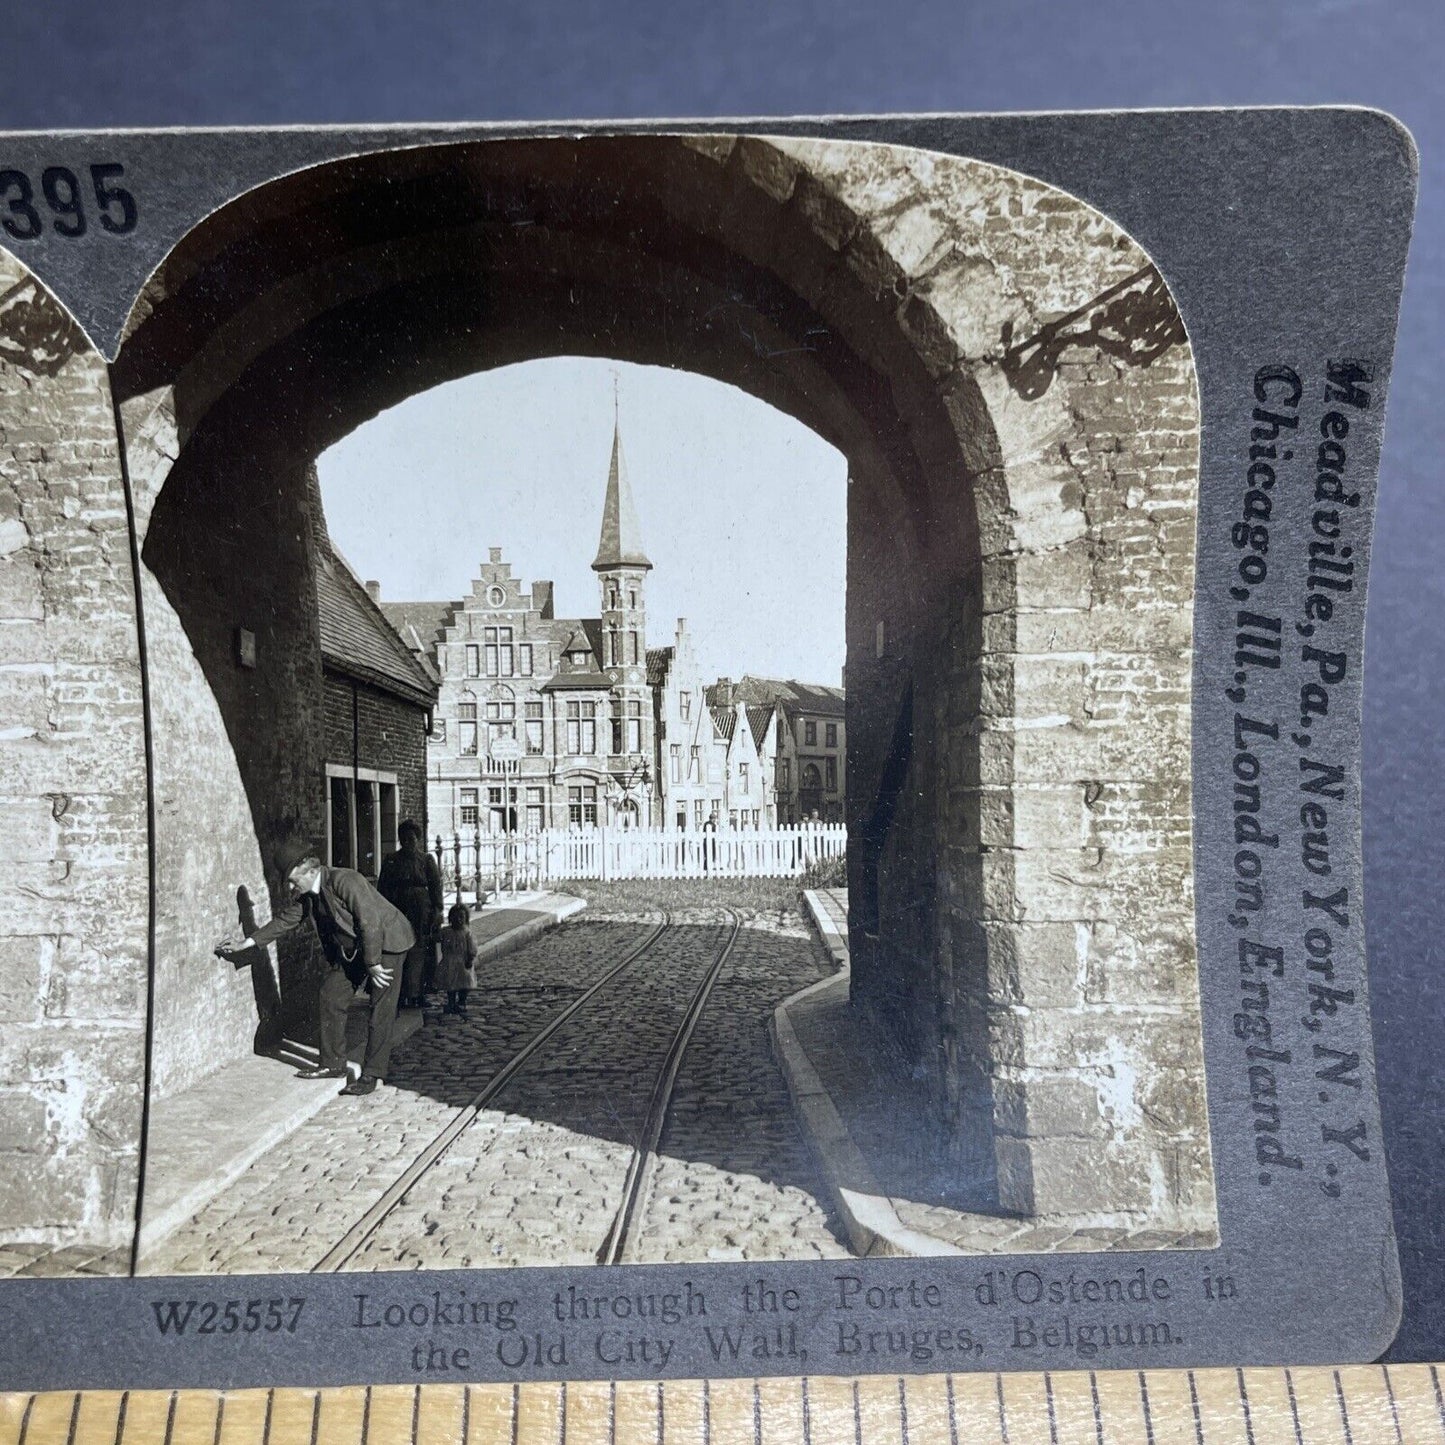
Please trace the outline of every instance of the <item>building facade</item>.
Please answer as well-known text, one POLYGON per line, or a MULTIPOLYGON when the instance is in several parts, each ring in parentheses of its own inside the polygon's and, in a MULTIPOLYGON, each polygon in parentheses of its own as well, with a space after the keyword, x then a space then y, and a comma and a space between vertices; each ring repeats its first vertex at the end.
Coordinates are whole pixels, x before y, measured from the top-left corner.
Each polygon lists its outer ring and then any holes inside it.
POLYGON ((651 571, 627 474, 619 430, 615 427, 594 570, 599 585, 597 616, 557 617, 552 581, 522 582, 496 547, 461 601, 382 603, 383 611, 423 665, 439 678, 440 694, 425 752, 430 836, 601 826, 675 829, 760 828, 812 820, 843 821, 842 690, 753 678, 707 686, 699 669, 686 621, 679 618, 668 646, 648 647, 646 586, 651 571))
POLYGON ((427 783, 432 835, 599 826, 656 826, 663 817, 662 794, 657 785, 657 713, 652 675, 667 664, 646 646, 646 581, 652 565, 644 553, 618 432, 614 432, 598 549, 592 565, 599 584, 599 613, 592 617, 557 617, 551 581, 523 585, 497 547, 491 549, 467 598, 451 603, 407 602, 383 604, 387 615, 418 656, 431 662, 440 678, 440 696, 427 746, 427 783))
MULTIPOLYGON (((724 677, 707 690, 714 707, 734 709, 751 721, 745 732, 756 741, 760 775, 767 776, 766 793, 774 824, 784 826, 810 822, 837 823, 845 822, 847 749, 844 688, 746 675, 736 683, 724 677)), ((736 762, 743 762, 741 748, 736 762)))

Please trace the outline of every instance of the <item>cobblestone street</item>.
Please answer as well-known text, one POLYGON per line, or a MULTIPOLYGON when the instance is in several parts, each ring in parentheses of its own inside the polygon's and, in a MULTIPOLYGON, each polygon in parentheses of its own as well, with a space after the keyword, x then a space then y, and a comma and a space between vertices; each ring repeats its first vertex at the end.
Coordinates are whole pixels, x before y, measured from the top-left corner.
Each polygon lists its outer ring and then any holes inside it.
POLYGON ((655 1166, 649 1171, 628 1259, 650 1262, 841 1257, 848 1254, 771 1052, 766 1021, 779 1000, 823 976, 828 968, 788 888, 717 883, 601 887, 577 919, 483 968, 465 1021, 436 1014, 395 1052, 388 1085, 367 1098, 337 1098, 255 1164, 149 1256, 147 1273, 310 1270, 528 1040, 670 917, 672 927, 630 966, 581 1006, 394 1206, 344 1268, 362 1270, 594 1263, 622 1200, 623 1184, 664 1057, 694 993, 730 933, 733 913, 743 925, 683 1057, 655 1166))

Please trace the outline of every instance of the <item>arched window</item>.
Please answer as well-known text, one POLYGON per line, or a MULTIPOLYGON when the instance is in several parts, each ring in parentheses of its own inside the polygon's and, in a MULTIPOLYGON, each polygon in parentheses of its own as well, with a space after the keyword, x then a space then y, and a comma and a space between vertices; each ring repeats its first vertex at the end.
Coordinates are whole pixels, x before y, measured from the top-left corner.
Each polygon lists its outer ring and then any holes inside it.
POLYGON ((486 706, 489 741, 502 736, 516 738, 516 706, 515 695, 509 687, 503 686, 494 689, 486 706))

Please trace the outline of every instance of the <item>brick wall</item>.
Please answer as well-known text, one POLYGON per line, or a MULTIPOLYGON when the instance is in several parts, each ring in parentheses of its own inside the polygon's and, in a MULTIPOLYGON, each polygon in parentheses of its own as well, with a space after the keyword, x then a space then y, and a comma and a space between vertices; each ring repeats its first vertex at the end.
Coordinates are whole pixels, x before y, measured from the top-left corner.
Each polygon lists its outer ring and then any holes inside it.
MULTIPOLYGON (((323 965, 314 939, 300 931, 238 970, 210 956, 213 940, 266 917, 285 899, 285 884, 272 863, 277 845, 292 837, 319 844, 325 835, 324 736, 319 627, 315 602, 314 543, 305 461, 268 451, 264 430, 239 422, 243 404, 182 449, 166 443, 159 423, 155 467, 131 471, 147 504, 142 555, 148 597, 147 628, 161 640, 150 672, 159 715, 188 725, 157 727, 157 892, 169 922, 158 934, 155 1047, 157 1088, 180 1088, 226 1059, 289 1038, 314 1040, 317 992, 323 965), (256 666, 243 666, 237 648, 238 628, 255 634, 256 666)), ((134 454, 145 446, 137 403, 125 413, 134 454)), ((163 412, 175 404, 162 398, 154 403, 163 412)))
POLYGON ((335 766, 350 766, 396 773, 398 790, 398 824, 410 818, 422 826, 424 841, 430 846, 428 830, 426 754, 426 711, 419 706, 328 668, 324 677, 325 763, 335 766))
POLYGON ((126 509, 105 363, 17 262, 0 252, 7 342, 30 342, 31 352, 0 358, 0 861, 8 885, 0 890, 0 1239, 119 1245, 128 1240, 133 1222, 144 1066, 148 892, 147 813, 141 674, 126 509))
POLYGON ((267 908, 265 873, 242 777, 221 706, 178 612, 144 554, 154 505, 178 452, 173 395, 168 388, 134 399, 122 408, 137 532, 143 555, 141 571, 153 732, 152 744, 156 802, 156 928, 152 1098, 163 1098, 190 1085, 233 1058, 274 1045, 280 1035, 279 984, 273 957, 254 957, 250 967, 236 968, 213 957, 214 941, 237 932, 257 908, 267 908))
MULTIPOLYGON (((894 822, 874 859, 854 841, 849 879, 864 905, 853 917, 856 995, 883 1015, 933 1075, 938 1122, 964 1174, 994 1173, 995 1198, 1006 1208, 1184 1228, 1213 1226, 1213 1190, 1203 1092, 1190 850, 1190 668, 1198 434, 1198 393, 1186 343, 1138 366, 1081 345, 1065 350, 1043 393, 1027 398, 1000 366, 1006 325, 1020 339, 1148 266, 1148 258, 1117 227, 1079 202, 1028 179, 969 162, 872 146, 786 140, 770 156, 748 141, 732 156, 780 198, 829 216, 841 260, 881 295, 898 297, 897 322, 925 358, 955 417, 966 480, 940 462, 929 541, 914 541, 905 560, 877 557, 887 545, 850 522, 849 635, 850 829, 862 835, 893 743, 867 701, 911 696, 914 743, 894 822), (914 624, 898 619, 909 572, 929 576, 914 624), (898 645, 875 655, 877 622, 898 645)), ((884 480, 855 471, 855 481, 880 499, 852 503, 871 530, 891 513, 884 480)))

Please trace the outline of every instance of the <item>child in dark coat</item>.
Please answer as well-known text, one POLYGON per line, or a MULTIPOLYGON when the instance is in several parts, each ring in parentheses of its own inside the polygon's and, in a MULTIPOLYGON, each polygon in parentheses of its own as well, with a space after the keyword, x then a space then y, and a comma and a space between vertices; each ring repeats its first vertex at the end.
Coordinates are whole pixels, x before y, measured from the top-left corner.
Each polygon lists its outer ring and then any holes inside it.
POLYGON ((440 955, 436 985, 448 993, 444 1013, 466 1018, 467 993, 476 985, 475 964, 477 950, 469 928, 469 911, 464 904, 458 903, 449 910, 447 927, 439 931, 440 955))

